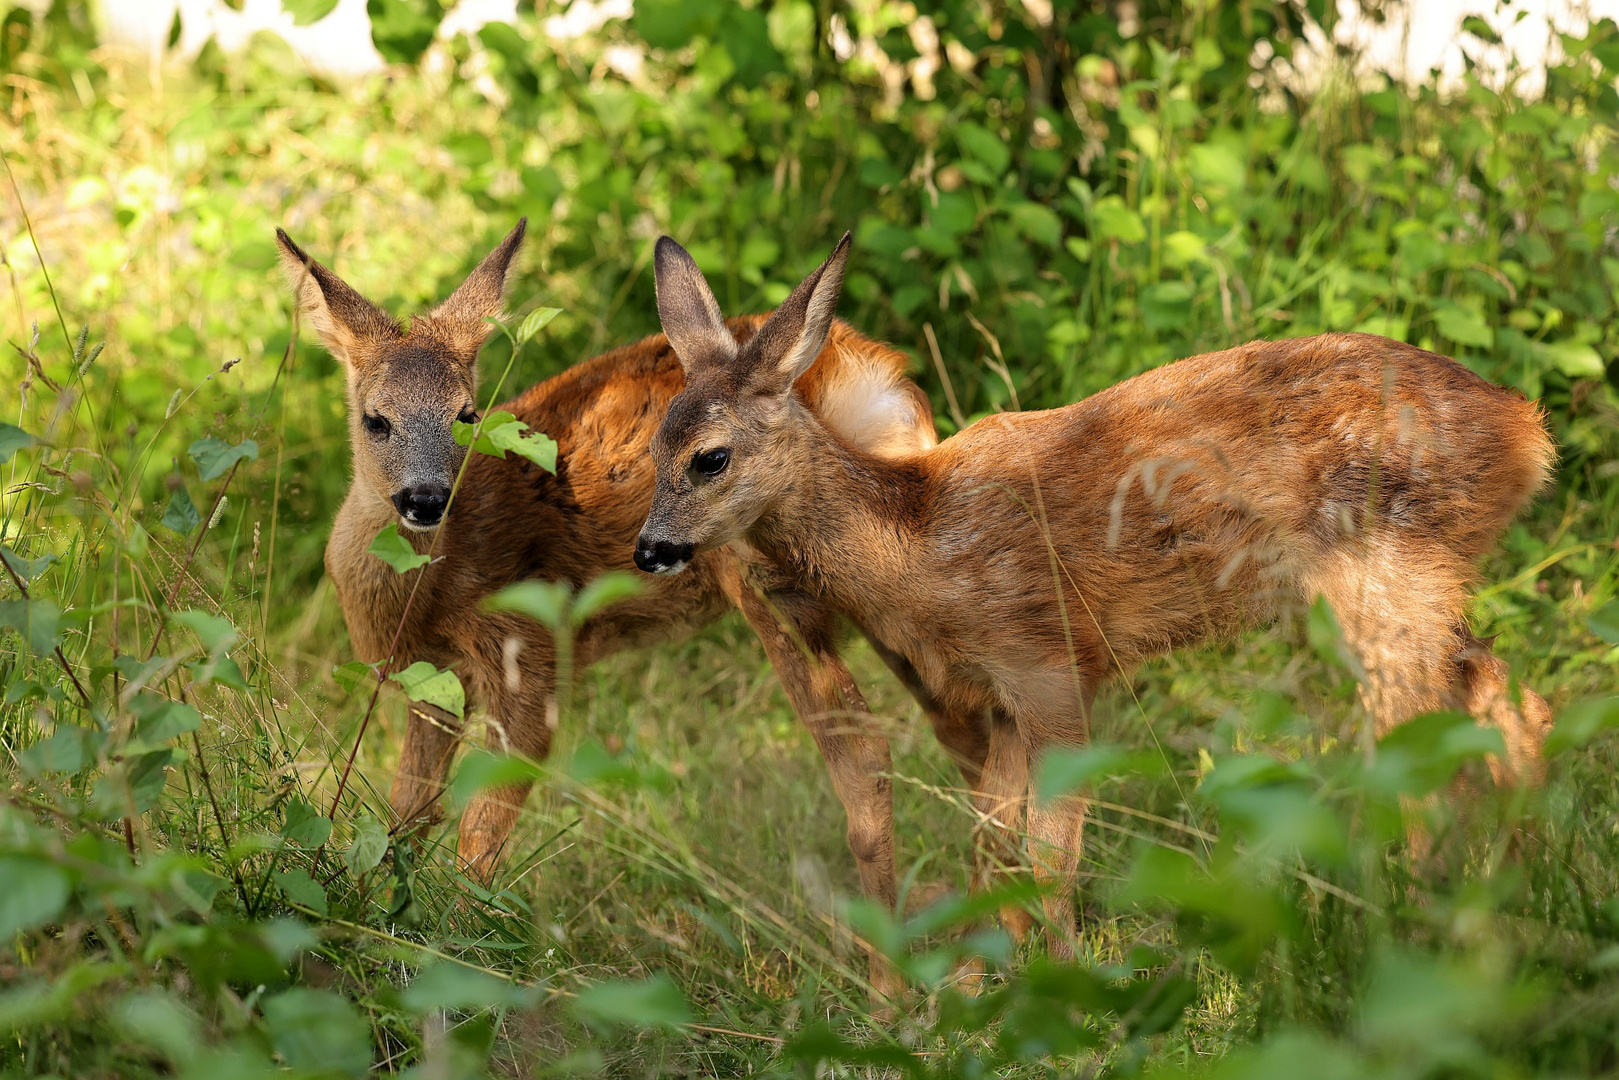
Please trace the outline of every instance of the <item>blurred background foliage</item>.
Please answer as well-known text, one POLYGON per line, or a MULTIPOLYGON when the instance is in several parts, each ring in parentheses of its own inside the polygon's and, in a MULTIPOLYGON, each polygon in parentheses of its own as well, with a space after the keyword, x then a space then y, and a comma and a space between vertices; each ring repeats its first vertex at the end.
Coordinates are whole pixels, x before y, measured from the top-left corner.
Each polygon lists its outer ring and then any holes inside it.
MULTIPOLYGON (((387 73, 342 85, 315 79, 275 35, 179 64, 100 45, 91 12, 64 2, 0 9, 6 339, 3 536, 15 577, 0 589, 0 730, 8 792, 0 822, 0 1063, 35 1075, 478 1073, 1016 1075, 1182 1072, 1217 1062, 1222 1076, 1574 1075, 1619 1069, 1619 841, 1610 690, 1619 653, 1619 364, 1617 27, 1606 20, 1567 38, 1536 95, 1470 72, 1455 86, 1397 84, 1306 38, 1335 15, 1328 3, 647 1, 565 38, 548 34, 545 10, 443 39, 437 0, 371 0, 372 34, 387 73), (591 673, 519 857, 493 893, 459 877, 445 851, 390 848, 381 796, 402 724, 396 707, 366 742, 352 799, 325 816, 363 705, 328 675, 350 652, 319 556, 346 485, 343 374, 320 348, 296 348, 271 238, 277 225, 391 311, 420 310, 444 295, 521 214, 531 230, 510 304, 564 311, 518 360, 518 386, 657 328, 648 260, 660 231, 687 243, 730 313, 769 309, 850 228, 857 240, 842 317, 908 352, 946 432, 992 410, 1057 406, 1167 360, 1253 338, 1367 329, 1441 351, 1543 402, 1563 455, 1556 487, 1489 562, 1475 623, 1564 716, 1546 790, 1498 793, 1478 782, 1490 742, 1457 718, 1428 718, 1363 756, 1352 684, 1322 620, 1306 649, 1272 635, 1155 663, 1104 701, 1096 747, 1049 778, 1096 791, 1081 964, 1049 965, 976 928, 984 911, 947 900, 964 886, 969 818, 953 772, 867 651, 854 659, 894 737, 908 920, 841 904, 854 887, 824 775, 743 628, 729 621, 686 645, 613 661, 591 673), (919 995, 901 1020, 867 1011, 850 932, 891 948, 919 995), (1431 812, 1440 866, 1416 875, 1400 853, 1401 805, 1431 812), (948 986, 950 965, 975 951, 999 973, 974 996, 948 986), (227 495, 214 465, 249 441, 227 495)), ((497 338, 482 362, 498 373, 510 354, 497 338)), ((330 6, 292 5, 303 23, 330 6)))

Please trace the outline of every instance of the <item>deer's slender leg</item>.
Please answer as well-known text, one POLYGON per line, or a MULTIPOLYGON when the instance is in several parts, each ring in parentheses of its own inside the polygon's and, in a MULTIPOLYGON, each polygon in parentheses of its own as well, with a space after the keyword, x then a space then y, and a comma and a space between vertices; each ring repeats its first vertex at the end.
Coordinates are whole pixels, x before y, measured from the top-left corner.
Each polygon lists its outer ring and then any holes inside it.
MULTIPOLYGON (((890 750, 887 739, 871 730, 869 713, 861 692, 835 649, 835 615, 817 600, 801 592, 769 588, 762 570, 735 566, 722 577, 722 586, 758 635, 792 704, 814 739, 826 763, 830 779, 846 813, 848 844, 857 866, 863 894, 892 912, 896 904, 890 750)), ((874 949, 868 949, 871 984, 877 995, 895 998, 904 989, 891 965, 874 949)))
POLYGON ((447 772, 461 734, 462 726, 460 719, 438 707, 410 701, 407 733, 390 794, 390 804, 399 834, 407 834, 437 823, 444 815, 439 802, 447 772))

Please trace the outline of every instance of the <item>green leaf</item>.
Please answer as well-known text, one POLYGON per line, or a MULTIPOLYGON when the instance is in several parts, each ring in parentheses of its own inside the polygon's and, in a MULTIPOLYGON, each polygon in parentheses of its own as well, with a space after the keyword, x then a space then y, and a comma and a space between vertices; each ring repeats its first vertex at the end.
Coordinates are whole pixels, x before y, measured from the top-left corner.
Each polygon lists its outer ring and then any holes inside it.
POLYGON ((375 676, 376 666, 357 661, 351 661, 332 669, 332 677, 344 691, 352 693, 361 682, 375 676))
POLYGON ((123 1033, 137 1043, 157 1050, 171 1061, 186 1062, 195 1056, 201 1045, 197 1017, 170 994, 160 991, 131 991, 114 1006, 111 1012, 112 1019, 123 1033))
POLYGON ((186 489, 183 485, 175 489, 161 519, 161 524, 173 531, 183 536, 187 535, 197 527, 200 522, 200 516, 186 489))
POLYGON ((494 787, 533 781, 544 778, 544 769, 532 761, 513 755, 498 755, 476 748, 464 755, 448 788, 448 796, 452 810, 459 811, 476 794, 494 787))
POLYGON ((5 545, 0 545, 0 558, 27 584, 31 583, 50 566, 59 561, 57 556, 49 553, 34 559, 26 559, 18 555, 5 545))
POLYGON ((337 5, 338 0, 283 0, 283 9, 292 15, 295 26, 306 26, 321 20, 333 11, 337 5))
POLYGON ((371 1065, 372 1048, 369 1026, 348 1000, 326 991, 297 987, 264 999, 262 1009, 272 1045, 290 1067, 303 1073, 327 1075, 335 1071, 355 1077, 365 1076, 371 1065))
POLYGON ((377 535, 368 549, 369 553, 381 559, 400 575, 430 562, 429 556, 417 553, 407 540, 399 534, 396 523, 390 522, 377 535))
POLYGON ((1611 645, 1619 645, 1619 600, 1613 600, 1587 618, 1587 627, 1593 635, 1611 645))
POLYGON ((49 738, 40 741, 19 754, 19 760, 25 769, 36 775, 47 772, 75 773, 96 760, 97 752, 106 737, 94 728, 83 728, 60 722, 49 738))
POLYGON ((415 65, 432 42, 444 12, 439 0, 367 0, 366 9, 370 18, 372 42, 389 63, 415 65))
POLYGON ((33 436, 11 424, 0 422, 0 465, 8 462, 17 451, 40 442, 33 436))
POLYGON ((575 1001, 575 1008, 585 1020, 602 1026, 640 1028, 659 1026, 675 1028, 692 1022, 690 1010, 682 994, 666 975, 659 974, 651 979, 642 981, 623 981, 598 984, 580 991, 575 1001))
POLYGON ((130 708, 137 718, 133 740, 122 749, 125 754, 144 753, 161 749, 172 739, 197 730, 200 726, 200 715, 192 706, 162 698, 150 692, 141 692, 130 701, 130 708))
POLYGON ((562 309, 550 307, 541 307, 530 312, 519 326, 516 335, 516 340, 519 345, 526 343, 537 335, 548 324, 561 313, 562 309))
POLYGON ((533 992, 510 982, 459 964, 439 961, 422 969, 401 996, 401 1002, 408 1011, 419 1015, 436 1009, 460 1012, 502 1007, 519 1007, 533 999, 533 992))
POLYGON ((71 891, 71 883, 66 872, 45 858, 31 855, 0 856, 0 881, 6 884, 0 890, 0 941, 8 944, 15 934, 35 928, 56 918, 65 907, 71 891))
POLYGON ((312 804, 302 797, 294 796, 287 803, 285 824, 280 832, 283 837, 306 848, 320 847, 329 839, 332 829, 332 821, 320 813, 312 804))
POLYGON ((274 876, 277 886, 290 901, 312 911, 323 917, 328 914, 327 899, 323 888, 302 868, 294 868, 289 870, 277 872, 274 876))
POLYGON ((1544 745, 1544 752, 1547 756, 1582 747, 1602 732, 1619 726, 1619 696, 1580 701, 1567 707, 1548 736, 1544 745))
POLYGON ((49 654, 56 646, 60 639, 61 610, 52 602, 44 599, 0 601, 0 626, 8 626, 18 631, 35 654, 42 656, 49 654))
POLYGON ((258 453, 257 443, 250 439, 234 446, 212 437, 206 437, 192 443, 187 454, 197 464, 200 479, 206 482, 217 478, 225 473, 237 462, 243 460, 256 460, 258 453))
POLYGON ((208 654, 216 655, 227 650, 238 641, 237 631, 228 619, 197 610, 188 610, 170 614, 169 622, 191 629, 197 636, 208 654))
POLYGON ((494 611, 513 611, 526 616, 559 633, 568 622, 571 589, 567 582, 528 580, 510 585, 484 600, 485 608, 494 611))
POLYGON ((646 589, 642 579, 627 572, 613 571, 596 578, 580 590, 572 604, 571 619, 574 626, 579 626, 601 610, 614 603, 641 595, 646 589))
POLYGON ((1323 596, 1318 596, 1312 604, 1307 616, 1306 630, 1309 643, 1320 658, 1327 663, 1337 667, 1353 668, 1341 626, 1331 606, 1323 596))
POLYGON ((1010 164, 1011 154, 1002 139, 979 124, 969 121, 964 121, 956 126, 956 139, 963 152, 983 164, 997 176, 1004 173, 1010 164))
POLYGON ((354 838, 344 856, 344 862, 351 875, 358 877, 379 865, 386 853, 390 842, 388 831, 378 820, 370 815, 365 815, 356 821, 354 838))
POLYGON ((217 656, 186 665, 194 681, 200 685, 218 684, 244 691, 250 689, 238 662, 227 656, 217 656))
POLYGON ((392 680, 398 682, 404 691, 411 699, 439 707, 458 717, 463 717, 465 702, 464 690, 457 676, 451 671, 442 671, 426 661, 417 661, 405 669, 390 676, 392 680))
POLYGON ((1493 347, 1495 338, 1493 329, 1476 313, 1458 306, 1446 306, 1435 312, 1435 325, 1442 336, 1461 345, 1487 349, 1493 347))
POLYGON ((472 425, 457 421, 452 424, 452 436, 459 445, 470 446, 476 452, 504 460, 508 451, 515 453, 554 474, 557 454, 556 442, 542 433, 528 433, 528 425, 507 412, 499 411, 488 414, 472 425))
POLYGON ((1128 207, 1119 195, 1109 195, 1097 200, 1091 208, 1092 227, 1096 236, 1102 239, 1114 239, 1126 244, 1140 243, 1146 239, 1146 226, 1140 215, 1128 207))
POLYGON ((1010 219, 1020 233, 1035 242, 1047 247, 1055 248, 1061 240, 1062 234, 1061 220, 1056 213, 1046 206, 1031 201, 1014 205, 1009 212, 1010 219))
POLYGON ((1602 378, 1606 371, 1606 365, 1601 356, 1592 346, 1572 340, 1536 344, 1536 352, 1542 360, 1569 378, 1602 378))
POLYGON ((1115 776, 1153 774, 1162 772, 1162 758, 1149 753, 1132 751, 1116 746, 1103 745, 1080 748, 1054 748, 1046 751, 1039 764, 1036 782, 1037 799, 1042 802, 1065 795, 1082 791, 1099 780, 1115 776))

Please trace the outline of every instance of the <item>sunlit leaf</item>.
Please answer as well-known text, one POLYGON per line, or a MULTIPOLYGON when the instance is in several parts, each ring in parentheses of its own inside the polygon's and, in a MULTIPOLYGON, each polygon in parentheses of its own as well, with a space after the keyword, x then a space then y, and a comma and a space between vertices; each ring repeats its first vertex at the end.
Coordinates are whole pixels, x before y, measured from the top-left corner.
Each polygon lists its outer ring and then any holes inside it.
POLYGON ((169 614, 170 622, 188 628, 195 633, 209 654, 216 654, 226 651, 238 641, 237 631, 228 619, 202 611, 188 610, 169 614))
POLYGON ((277 886, 289 900, 322 916, 328 913, 327 901, 324 889, 302 867, 276 872, 274 878, 277 886))
POLYGON ((197 464, 200 479, 206 482, 221 476, 240 460, 256 460, 259 451, 256 444, 251 438, 233 446, 213 437, 206 437, 191 443, 187 455, 197 464))
POLYGON ((9 462, 16 452, 38 442, 36 438, 19 428, 8 423, 0 422, 0 465, 9 462))
POLYGON ((387 828, 368 813, 356 820, 354 838, 344 855, 344 863, 351 874, 357 877, 379 865, 387 851, 390 840, 387 828))
POLYGON ((307 26, 324 18, 336 8, 338 0, 283 0, 283 8, 292 15, 295 26, 307 26))
POLYGON ((390 675, 390 679, 396 681, 411 699, 439 707, 458 717, 464 716, 465 696, 462 684, 454 673, 446 670, 442 671, 426 661, 416 661, 404 670, 390 675))
POLYGON ((329 839, 332 829, 332 822, 303 797, 295 796, 287 801, 285 823, 281 831, 283 837, 306 848, 314 848, 324 844, 329 839))
POLYGON ((374 677, 376 673, 375 665, 371 665, 360 661, 350 661, 334 668, 332 672, 333 678, 342 689, 351 693, 362 682, 374 677))
POLYGON ((0 890, 0 942, 8 942, 16 933, 33 929, 57 917, 65 907, 71 890, 71 882, 66 872, 48 859, 30 855, 0 855, 0 882, 6 883, 0 890))
POLYGON ((593 580, 582 588, 573 601, 571 615, 573 625, 579 626, 603 609, 614 603, 641 595, 646 587, 643 579, 626 572, 610 572, 593 580))
POLYGON ((530 312, 524 319, 517 330, 516 337, 518 344, 524 344, 532 339, 557 316, 561 313, 562 309, 550 307, 540 307, 530 312))
POLYGON ((50 653, 60 641, 62 612, 54 603, 47 599, 15 600, 0 601, 0 626, 9 626, 17 631, 36 655, 45 655, 50 653))
POLYGON ((504 460, 507 452, 513 452, 550 472, 555 472, 557 449, 556 442, 542 433, 528 431, 528 425, 506 412, 498 411, 489 414, 471 425, 457 421, 452 424, 452 436, 458 444, 471 447, 474 451, 504 460))
POLYGON ((484 600, 484 606, 491 611, 512 611, 526 616, 555 631, 559 631, 567 624, 572 590, 567 583, 558 581, 526 580, 508 586, 484 600))
POLYGON ((421 969, 401 996, 403 1005, 413 1013, 422 1014, 434 1009, 469 1011, 491 1008, 520 1006, 533 999, 533 992, 508 981, 463 965, 440 960, 421 969))
POLYGON ((1549 756, 1582 747, 1602 732, 1619 727, 1619 697, 1607 697, 1576 702, 1565 708, 1544 743, 1544 753, 1549 756))
POLYGON ((406 539, 399 534, 396 523, 390 522, 377 535, 368 549, 369 553, 383 560, 397 573, 402 574, 426 564, 431 560, 428 555, 418 554, 406 539))

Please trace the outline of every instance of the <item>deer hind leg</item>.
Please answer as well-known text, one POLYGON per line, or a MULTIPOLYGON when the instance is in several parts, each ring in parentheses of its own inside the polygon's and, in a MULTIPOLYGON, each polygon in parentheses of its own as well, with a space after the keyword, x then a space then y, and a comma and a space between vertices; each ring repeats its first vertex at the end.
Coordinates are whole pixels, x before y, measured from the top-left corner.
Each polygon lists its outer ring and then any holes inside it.
POLYGON ((1459 635, 1463 644, 1453 660, 1459 671, 1456 703, 1475 718, 1500 730, 1506 749, 1505 761, 1492 758, 1490 766, 1496 784, 1538 784, 1544 780, 1544 764, 1540 751, 1552 724, 1552 714, 1545 700, 1528 686, 1514 686, 1507 664, 1494 654, 1488 643, 1463 630, 1459 635))
MULTIPOLYGON (((846 839, 858 870, 863 895, 893 912, 897 896, 895 873, 890 747, 886 738, 872 730, 867 703, 835 648, 835 615, 812 596, 786 588, 770 588, 766 569, 752 566, 746 573, 733 563, 731 573, 722 573, 721 585, 757 634, 793 706, 817 744, 846 815, 846 839)), ((875 995, 895 999, 904 989, 897 972, 873 947, 868 952, 870 979, 875 995)))
POLYGON ((398 834, 404 836, 416 835, 442 820, 443 809, 439 802, 447 772, 461 735, 461 719, 435 706, 411 701, 406 739, 390 792, 390 805, 398 834))

